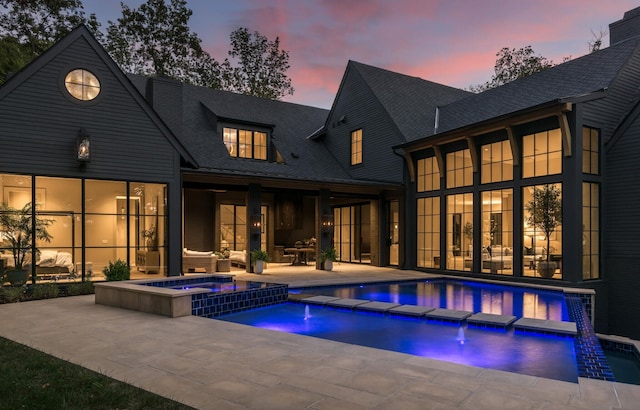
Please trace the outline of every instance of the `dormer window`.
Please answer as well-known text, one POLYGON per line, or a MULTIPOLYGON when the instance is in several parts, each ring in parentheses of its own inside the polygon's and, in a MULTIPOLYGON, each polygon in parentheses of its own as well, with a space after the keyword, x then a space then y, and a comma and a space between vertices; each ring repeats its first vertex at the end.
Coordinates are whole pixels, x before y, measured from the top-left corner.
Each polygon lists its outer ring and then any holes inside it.
POLYGON ((230 128, 225 127, 223 130, 223 141, 228 151, 230 156, 234 157, 245 158, 260 160, 267 160, 267 133, 258 131, 230 128))

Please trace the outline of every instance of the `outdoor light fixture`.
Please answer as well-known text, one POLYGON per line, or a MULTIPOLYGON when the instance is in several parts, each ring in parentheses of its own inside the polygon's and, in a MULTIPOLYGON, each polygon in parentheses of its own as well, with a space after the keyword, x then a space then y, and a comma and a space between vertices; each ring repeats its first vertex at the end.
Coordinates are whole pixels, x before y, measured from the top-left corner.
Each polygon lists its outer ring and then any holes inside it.
POLYGON ((330 233, 333 228, 334 224, 334 216, 331 214, 326 214, 321 216, 321 226, 322 232, 328 233, 329 231, 330 233))
POLYGON ((76 148, 75 153, 77 162, 86 163, 91 161, 90 136, 87 131, 83 127, 79 132, 76 142, 76 148))
POLYGON ((250 225, 251 233, 255 235, 260 234, 262 229, 262 218, 261 214, 254 214, 250 216, 250 225))

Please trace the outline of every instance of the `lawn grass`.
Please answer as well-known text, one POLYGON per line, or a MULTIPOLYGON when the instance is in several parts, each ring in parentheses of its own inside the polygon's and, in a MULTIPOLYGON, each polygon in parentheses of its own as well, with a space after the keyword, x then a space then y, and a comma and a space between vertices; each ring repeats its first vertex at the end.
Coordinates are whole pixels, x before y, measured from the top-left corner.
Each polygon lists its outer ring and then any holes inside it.
POLYGON ((0 337, 0 409, 155 409, 193 409, 190 407, 119 381, 113 379, 101 374, 0 337))

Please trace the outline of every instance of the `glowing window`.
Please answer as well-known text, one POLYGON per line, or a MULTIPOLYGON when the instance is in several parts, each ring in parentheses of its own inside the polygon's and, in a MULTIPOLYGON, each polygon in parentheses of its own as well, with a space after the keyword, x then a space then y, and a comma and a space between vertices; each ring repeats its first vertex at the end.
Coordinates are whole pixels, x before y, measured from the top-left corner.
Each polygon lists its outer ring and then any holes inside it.
POLYGON ((583 159, 582 163, 583 165, 582 169, 583 173, 598 175, 599 173, 599 151, 600 135, 599 130, 587 127, 583 127, 583 150, 582 148, 583 159))
POLYGON ((228 151, 230 156, 234 157, 247 158, 261 160, 267 160, 267 133, 233 128, 223 128, 223 141, 228 151))
POLYGON ((68 92, 75 98, 82 101, 89 101, 95 99, 99 94, 101 89, 100 82, 94 74, 84 69, 74 69, 67 74, 65 78, 65 86, 68 92))
POLYGON ((562 173, 562 138, 560 128, 523 136, 523 169, 522 174, 523 178, 534 177, 548 175, 553 175, 562 173))
POLYGON ((362 139, 363 137, 362 132, 362 128, 352 132, 351 135, 351 165, 355 165, 363 163, 362 148, 362 139))
POLYGON ((465 149, 446 154, 446 184, 448 188, 467 186, 473 185, 473 168, 469 149, 465 149))
POLYGON ((437 161, 435 156, 417 160, 417 191, 422 192, 431 191, 440 189, 440 173, 437 161))
POLYGON ((485 145, 482 146, 481 161, 481 183, 487 183, 513 180, 513 162, 511 148, 508 140, 506 140, 485 145))

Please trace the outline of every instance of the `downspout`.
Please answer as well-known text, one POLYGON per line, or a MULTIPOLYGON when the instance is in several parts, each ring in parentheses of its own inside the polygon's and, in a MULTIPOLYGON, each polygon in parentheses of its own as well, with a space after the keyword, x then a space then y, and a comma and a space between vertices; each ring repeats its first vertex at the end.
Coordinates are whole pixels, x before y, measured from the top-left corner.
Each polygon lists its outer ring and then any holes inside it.
POLYGON ((438 133, 439 123, 439 107, 436 106, 435 108, 435 112, 434 129, 434 135, 438 133))

